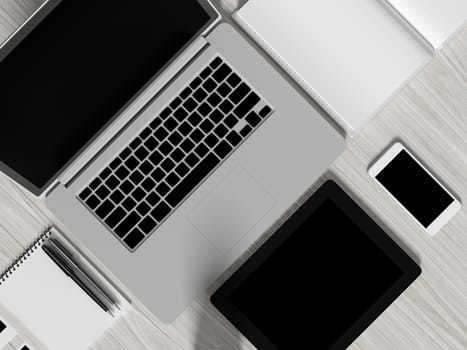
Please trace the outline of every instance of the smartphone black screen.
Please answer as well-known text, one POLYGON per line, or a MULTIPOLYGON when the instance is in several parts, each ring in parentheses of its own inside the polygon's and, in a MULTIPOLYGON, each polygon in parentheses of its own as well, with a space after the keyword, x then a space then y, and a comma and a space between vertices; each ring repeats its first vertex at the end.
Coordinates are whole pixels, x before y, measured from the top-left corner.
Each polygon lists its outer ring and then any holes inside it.
POLYGON ((403 149, 376 177, 376 178, 426 229, 454 200, 411 156, 411 155, 403 149))

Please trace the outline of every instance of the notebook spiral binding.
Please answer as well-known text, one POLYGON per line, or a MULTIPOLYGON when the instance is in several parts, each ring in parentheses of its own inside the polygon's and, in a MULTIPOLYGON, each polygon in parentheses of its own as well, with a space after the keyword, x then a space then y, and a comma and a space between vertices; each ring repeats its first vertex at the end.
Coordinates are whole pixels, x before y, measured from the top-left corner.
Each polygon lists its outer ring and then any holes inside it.
POLYGON ((17 259, 12 262, 0 276, 0 286, 13 274, 15 270, 19 268, 20 265, 24 263, 33 252, 41 247, 45 241, 49 238, 52 233, 50 227, 34 241, 17 259))

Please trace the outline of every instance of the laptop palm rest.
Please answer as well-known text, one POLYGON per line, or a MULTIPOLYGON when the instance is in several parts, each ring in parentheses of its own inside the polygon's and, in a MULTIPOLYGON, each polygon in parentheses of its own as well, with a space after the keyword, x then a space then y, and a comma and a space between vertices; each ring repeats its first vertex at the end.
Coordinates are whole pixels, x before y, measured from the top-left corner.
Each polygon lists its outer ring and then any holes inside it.
POLYGON ((264 189, 243 168, 239 167, 232 172, 205 198, 200 203, 188 216, 189 220, 199 232, 203 234, 222 254, 226 253, 260 221, 268 212, 273 206, 275 202, 272 196, 264 189))

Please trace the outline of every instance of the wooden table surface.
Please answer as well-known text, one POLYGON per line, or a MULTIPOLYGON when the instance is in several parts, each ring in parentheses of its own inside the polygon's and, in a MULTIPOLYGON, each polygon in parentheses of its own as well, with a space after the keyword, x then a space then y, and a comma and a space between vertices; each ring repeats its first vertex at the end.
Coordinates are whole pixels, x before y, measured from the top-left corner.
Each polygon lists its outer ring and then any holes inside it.
MULTIPOLYGON (((351 349, 383 350, 388 349, 467 349, 467 204, 467 100, 467 29, 456 36, 412 82, 361 132, 353 139, 347 139, 347 150, 332 165, 327 173, 279 220, 278 224, 303 202, 324 179, 331 178, 339 182, 368 213, 421 265, 423 272, 420 278, 399 298, 352 344, 351 349), (428 236, 367 174, 368 165, 395 139, 402 140, 464 203, 462 210, 434 237, 428 236)), ((208 295, 233 271, 233 267, 204 295, 197 299, 173 324, 166 325, 149 315, 136 303, 129 313, 115 323, 94 345, 92 349, 220 349, 224 350, 253 349, 252 345, 243 337, 209 304, 208 295)), ((56 221, 43 204, 0 174, 0 270, 2 270, 31 243, 40 231, 56 221)), ((0 43, 40 5, 44 0, 0 0, 0 43)), ((238 0, 217 0, 226 15, 238 6, 238 0)), ((313 328, 310 326, 310 334, 306 336, 308 343, 302 348, 313 349, 313 328)), ((21 341, 17 337, 8 348, 12 349, 21 341)), ((249 255, 256 245, 240 261, 249 255)), ((314 318, 310 314, 310 324, 314 318)))

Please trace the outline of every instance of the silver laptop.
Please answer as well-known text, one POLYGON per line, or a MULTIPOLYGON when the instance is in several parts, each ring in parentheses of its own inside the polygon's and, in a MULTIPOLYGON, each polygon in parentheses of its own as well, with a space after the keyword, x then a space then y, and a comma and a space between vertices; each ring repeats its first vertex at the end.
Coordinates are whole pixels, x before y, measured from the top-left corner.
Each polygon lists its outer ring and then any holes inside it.
POLYGON ((141 301, 162 321, 171 322, 264 232, 323 172, 344 149, 344 140, 301 95, 294 90, 230 25, 220 23, 220 15, 207 0, 152 1, 140 0, 136 2, 109 0, 54 1, 49 0, 3 45, 0 58, 0 108, 2 117, 0 157, 2 171, 44 200, 49 210, 141 301))

